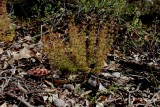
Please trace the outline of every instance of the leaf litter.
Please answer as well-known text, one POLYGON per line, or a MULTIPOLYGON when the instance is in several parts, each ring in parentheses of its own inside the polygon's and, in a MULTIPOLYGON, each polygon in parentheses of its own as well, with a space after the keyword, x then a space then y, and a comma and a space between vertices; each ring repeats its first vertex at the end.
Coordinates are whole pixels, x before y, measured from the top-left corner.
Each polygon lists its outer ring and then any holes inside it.
MULTIPOLYGON (((79 77, 86 74, 81 73, 73 74, 67 73, 64 77, 64 73, 50 67, 49 62, 45 54, 43 53, 40 41, 34 41, 30 35, 26 31, 25 34, 19 35, 9 48, 0 47, 0 60, 1 58, 0 67, 0 107, 18 106, 21 107, 48 107, 46 106, 53 107, 108 107, 106 106, 113 107, 130 107, 137 106, 151 107, 155 105, 160 107, 159 88, 159 65, 151 63, 142 63, 141 60, 145 58, 145 54, 143 55, 134 54, 130 56, 125 56, 121 54, 117 51, 107 57, 111 58, 109 62, 104 62, 104 67, 102 72, 97 75, 93 74, 89 74, 84 77, 85 81, 81 82, 79 77)), ((27 31, 28 28, 23 28, 27 31)), ((20 26, 17 27, 20 29, 20 26)))

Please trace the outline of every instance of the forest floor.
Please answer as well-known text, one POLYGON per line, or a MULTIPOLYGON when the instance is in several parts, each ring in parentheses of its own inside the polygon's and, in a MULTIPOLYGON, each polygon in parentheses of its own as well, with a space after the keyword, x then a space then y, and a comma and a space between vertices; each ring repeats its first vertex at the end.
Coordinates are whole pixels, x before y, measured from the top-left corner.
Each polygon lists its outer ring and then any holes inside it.
MULTIPOLYGON (((107 55, 109 60, 104 63, 104 67, 102 72, 96 75, 94 74, 87 74, 80 72, 76 74, 66 73, 68 72, 62 72, 51 67, 47 58, 47 54, 43 52, 41 39, 41 32, 35 35, 33 27, 35 26, 30 26, 23 23, 18 22, 16 25, 16 33, 17 35, 15 39, 12 43, 1 43, 0 46, 0 107, 152 107, 156 107, 160 106, 160 64, 158 63, 155 64, 154 62, 146 63, 143 60, 149 56, 137 54, 128 55, 118 54, 115 49, 113 53, 107 55), (78 80, 83 79, 83 82, 78 80), (31 36, 36 35, 38 36, 31 36)), ((154 59, 155 62, 158 62, 159 59, 154 59)), ((40 24, 36 23, 40 29, 40 24)))

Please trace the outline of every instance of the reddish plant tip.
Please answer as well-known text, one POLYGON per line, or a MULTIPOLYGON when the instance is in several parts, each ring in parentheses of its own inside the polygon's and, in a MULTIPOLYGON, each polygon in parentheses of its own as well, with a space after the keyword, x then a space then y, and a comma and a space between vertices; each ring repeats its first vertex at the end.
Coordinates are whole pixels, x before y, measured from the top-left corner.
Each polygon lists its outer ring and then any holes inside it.
POLYGON ((50 72, 50 70, 37 68, 38 69, 31 69, 27 71, 28 73, 28 74, 39 77, 41 76, 45 76, 49 74, 50 72))

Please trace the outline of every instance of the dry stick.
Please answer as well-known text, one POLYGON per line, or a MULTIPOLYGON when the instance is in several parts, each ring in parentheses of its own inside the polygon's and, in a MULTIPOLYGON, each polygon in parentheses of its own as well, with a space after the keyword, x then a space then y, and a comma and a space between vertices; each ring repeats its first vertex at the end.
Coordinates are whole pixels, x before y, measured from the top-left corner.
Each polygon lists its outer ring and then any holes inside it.
POLYGON ((33 106, 29 103, 25 101, 25 99, 17 96, 11 93, 8 93, 6 94, 14 98, 15 98, 20 101, 28 107, 35 107, 33 106))
POLYGON ((17 87, 25 93, 29 92, 21 85, 19 81, 18 82, 17 87))
POLYGON ((156 93, 155 93, 150 101, 148 101, 144 107, 148 107, 150 103, 151 104, 153 101, 154 103, 154 98, 158 96, 159 93, 160 95, 160 90, 156 93))
POLYGON ((9 78, 1 89, 0 92, 3 92, 4 88, 7 86, 10 81, 13 74, 14 73, 12 73, 9 78))
POLYGON ((109 99, 104 102, 108 103, 112 103, 122 99, 123 98, 118 98, 116 99, 110 99, 112 100, 109 99))
POLYGON ((96 75, 92 75, 90 76, 100 80, 107 82, 111 82, 108 80, 104 79, 100 77, 94 76, 96 75))
POLYGON ((38 93, 53 93, 57 91, 58 92, 59 92, 58 89, 55 89, 51 90, 39 90, 27 92, 27 94, 38 93))
POLYGON ((141 83, 137 86, 136 90, 130 91, 128 91, 129 95, 128 96, 128 106, 132 105, 131 104, 131 94, 139 91, 139 89, 141 85, 141 83))
POLYGON ((10 81, 16 70, 16 67, 12 68, 14 69, 10 69, 10 70, 12 73, 9 78, 1 89, 0 92, 3 92, 4 88, 7 86, 10 81))

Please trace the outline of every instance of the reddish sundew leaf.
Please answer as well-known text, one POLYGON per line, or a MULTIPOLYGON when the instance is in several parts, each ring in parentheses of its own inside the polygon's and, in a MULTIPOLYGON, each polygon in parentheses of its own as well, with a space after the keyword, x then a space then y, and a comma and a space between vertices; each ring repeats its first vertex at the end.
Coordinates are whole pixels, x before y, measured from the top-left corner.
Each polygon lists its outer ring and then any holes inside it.
POLYGON ((31 75, 40 77, 41 76, 45 76, 49 74, 50 72, 50 70, 37 68, 38 69, 31 69, 27 71, 29 75, 30 74, 31 75))

